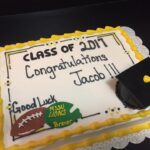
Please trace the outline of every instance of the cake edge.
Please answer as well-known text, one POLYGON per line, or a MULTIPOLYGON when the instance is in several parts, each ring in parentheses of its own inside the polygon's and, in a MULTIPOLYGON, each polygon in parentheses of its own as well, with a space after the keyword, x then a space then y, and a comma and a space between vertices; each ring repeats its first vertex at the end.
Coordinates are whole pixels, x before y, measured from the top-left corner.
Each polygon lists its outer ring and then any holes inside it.
MULTIPOLYGON (((64 138, 69 137, 73 135, 82 133, 89 130, 94 130, 99 129, 103 127, 109 126, 115 124, 123 122, 128 121, 135 118, 142 117, 146 116, 150 114, 150 111, 146 110, 133 114, 124 114, 122 115, 118 118, 110 118, 103 122, 95 122, 86 126, 80 126, 76 128, 73 130, 65 130, 63 131, 59 134, 55 136, 49 136, 39 141, 30 141, 22 145, 16 145, 6 148, 8 150, 16 150, 20 148, 21 146, 21 149, 30 149, 31 147, 34 148, 38 146, 46 145, 52 143, 53 143, 58 140, 64 138)), ((126 31, 124 30, 119 26, 114 28, 114 27, 107 26, 104 28, 98 28, 95 30, 87 30, 86 32, 76 31, 73 33, 69 33, 62 35, 52 35, 51 38, 40 38, 39 40, 35 41, 29 41, 29 42, 13 44, 4 46, 5 47, 0 47, 0 52, 5 51, 11 50, 13 49, 22 48, 26 46, 30 46, 38 44, 45 43, 50 41, 54 41, 59 40, 63 38, 67 38, 77 36, 75 37, 81 36, 87 34, 89 35, 99 33, 107 32, 112 31, 119 30, 131 48, 132 51, 134 52, 135 56, 138 60, 142 60, 143 58, 142 54, 140 52, 135 44, 126 31)), ((4 124, 3 105, 3 101, 0 94, 0 119, 2 123, 1 125, 0 123, 0 147, 1 149, 5 149, 5 147, 3 139, 4 135, 3 130, 4 124)))
POLYGON ((115 27, 107 26, 104 28, 98 28, 95 30, 88 30, 84 32, 76 30, 75 32, 71 33, 66 33, 62 35, 53 35, 49 38, 41 38, 38 40, 25 42, 23 43, 19 43, 7 45, 3 47, 0 47, 0 52, 2 51, 6 51, 19 48, 22 48, 26 46, 32 46, 38 44, 47 43, 45 42, 55 41, 59 40, 63 38, 76 37, 81 36, 87 34, 89 35, 99 33, 107 32, 117 30, 119 30, 121 33, 125 38, 127 42, 130 46, 132 51, 135 53, 135 57, 140 60, 144 59, 143 58, 142 54, 140 52, 137 47, 134 43, 133 41, 125 30, 119 26, 115 27))
POLYGON ((109 140, 115 137, 120 137, 127 136, 127 135, 136 133, 142 131, 144 129, 149 129, 150 127, 150 122, 147 122, 147 123, 136 125, 131 126, 126 128, 119 129, 111 132, 107 132, 99 135, 94 138, 87 138, 82 140, 78 142, 75 142, 70 144, 66 144, 62 146, 61 146, 55 150, 71 150, 69 149, 74 150, 80 148, 91 146, 92 144, 102 142, 106 140, 109 140))

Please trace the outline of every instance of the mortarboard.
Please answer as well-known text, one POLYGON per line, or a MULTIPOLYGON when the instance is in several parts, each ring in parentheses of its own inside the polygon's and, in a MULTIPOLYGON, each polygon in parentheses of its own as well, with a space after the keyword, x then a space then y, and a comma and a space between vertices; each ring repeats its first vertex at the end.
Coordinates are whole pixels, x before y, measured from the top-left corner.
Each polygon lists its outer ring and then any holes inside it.
POLYGON ((149 57, 144 60, 140 62, 132 67, 126 70, 117 76, 118 81, 116 89, 116 93, 120 100, 127 106, 133 108, 142 109, 147 107, 150 106, 150 59, 149 57))

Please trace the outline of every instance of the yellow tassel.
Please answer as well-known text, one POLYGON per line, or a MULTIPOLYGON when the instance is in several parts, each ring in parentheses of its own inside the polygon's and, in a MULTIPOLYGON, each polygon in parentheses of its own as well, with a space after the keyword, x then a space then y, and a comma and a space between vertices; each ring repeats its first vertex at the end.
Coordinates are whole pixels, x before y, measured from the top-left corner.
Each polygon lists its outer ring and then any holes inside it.
POLYGON ((150 81, 150 76, 146 75, 145 75, 143 79, 145 83, 149 83, 150 81))

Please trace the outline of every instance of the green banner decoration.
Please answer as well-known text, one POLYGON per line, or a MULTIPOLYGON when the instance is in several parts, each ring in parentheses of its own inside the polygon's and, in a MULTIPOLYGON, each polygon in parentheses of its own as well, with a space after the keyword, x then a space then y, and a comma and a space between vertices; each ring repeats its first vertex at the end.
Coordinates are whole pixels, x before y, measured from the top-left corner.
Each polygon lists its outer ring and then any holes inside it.
POLYGON ((70 112, 70 110, 73 106, 73 104, 66 102, 58 102, 56 103, 51 105, 46 109, 44 117, 45 119, 45 121, 50 127, 55 128, 60 128, 68 126, 72 124, 82 117, 82 114, 81 114, 79 109, 77 108, 72 112, 70 112))

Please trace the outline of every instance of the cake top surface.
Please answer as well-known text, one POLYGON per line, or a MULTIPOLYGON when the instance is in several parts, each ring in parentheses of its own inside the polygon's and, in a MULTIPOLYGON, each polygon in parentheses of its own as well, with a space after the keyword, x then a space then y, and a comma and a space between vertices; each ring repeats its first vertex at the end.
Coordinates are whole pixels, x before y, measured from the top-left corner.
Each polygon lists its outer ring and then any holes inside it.
MULTIPOLYGON (((5 46, 4 48, 0 48, 0 75, 1 96, 0 103, 0 118, 3 123, 0 126, 0 134, 2 139, 0 145, 1 146, 15 150, 19 147, 27 148, 36 147, 40 145, 52 143, 60 139, 85 132, 98 129, 122 122, 128 121, 140 117, 138 110, 131 110, 124 107, 124 106, 115 94, 115 88, 117 80, 116 77, 120 73, 136 64, 143 59, 143 56, 128 33, 123 28, 119 27, 114 28, 110 27, 106 27, 105 29, 99 28, 96 30, 89 30, 85 32, 76 31, 75 33, 67 34, 60 36, 55 35, 48 39, 42 38, 37 41, 32 41, 5 46)), ((143 112, 145 117, 150 112, 143 112)))

